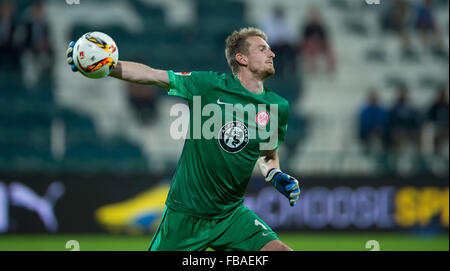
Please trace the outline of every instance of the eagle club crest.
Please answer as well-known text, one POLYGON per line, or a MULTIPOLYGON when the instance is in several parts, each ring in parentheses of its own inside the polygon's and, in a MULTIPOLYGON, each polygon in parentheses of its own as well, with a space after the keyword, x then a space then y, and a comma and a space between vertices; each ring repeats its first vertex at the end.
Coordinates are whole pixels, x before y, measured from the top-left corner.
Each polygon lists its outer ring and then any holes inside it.
POLYGON ((262 111, 258 113, 256 117, 256 121, 257 125, 261 127, 265 127, 269 121, 269 113, 265 111, 262 111))
POLYGON ((220 129, 218 137, 219 144, 224 151, 231 153, 236 153, 243 149, 248 143, 249 139, 248 132, 248 128, 242 122, 238 121, 233 121, 227 123, 220 129))

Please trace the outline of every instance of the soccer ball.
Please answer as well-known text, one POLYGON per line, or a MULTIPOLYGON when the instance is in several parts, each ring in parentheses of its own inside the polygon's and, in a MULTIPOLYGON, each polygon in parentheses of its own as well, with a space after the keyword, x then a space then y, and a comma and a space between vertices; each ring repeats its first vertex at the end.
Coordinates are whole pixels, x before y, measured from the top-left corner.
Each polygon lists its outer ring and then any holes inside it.
POLYGON ((75 44, 73 50, 73 62, 78 69, 78 71, 88 78, 102 78, 108 76, 112 70, 116 65, 118 61, 118 49, 116 44, 112 38, 106 34, 101 32, 90 32, 81 36, 75 44))

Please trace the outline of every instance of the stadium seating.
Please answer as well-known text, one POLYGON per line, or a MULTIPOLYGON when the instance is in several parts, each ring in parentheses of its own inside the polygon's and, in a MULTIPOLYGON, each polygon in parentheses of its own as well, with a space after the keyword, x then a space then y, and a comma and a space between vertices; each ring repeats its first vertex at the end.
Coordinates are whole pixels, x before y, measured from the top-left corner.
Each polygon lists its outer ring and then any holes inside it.
MULTIPOLYGON (((160 90, 157 102, 158 120, 146 126, 138 125, 127 101, 126 85, 110 79, 94 83, 58 70, 39 81, 32 89, 24 88, 21 74, 4 71, 0 72, 0 170, 33 171, 74 171, 81 172, 110 171, 115 172, 168 170, 174 167, 181 149, 179 143, 167 136, 170 126, 169 109, 178 102, 160 90), (55 120, 63 122, 64 154, 56 155, 52 145, 55 120), (99 105, 92 101, 103 101, 99 105)), ((346 174, 350 173, 365 174, 389 170, 388 162, 364 156, 356 137, 355 115, 366 96, 368 87, 375 86, 381 89, 381 99, 388 104, 393 102, 395 86, 406 84, 410 86, 413 101, 423 109, 434 94, 433 89, 449 82, 447 72, 442 72, 449 58, 436 58, 419 50, 417 54, 403 59, 399 46, 398 38, 380 33, 376 8, 343 0, 316 1, 327 22, 338 60, 338 72, 333 76, 275 76, 266 85, 288 100, 291 105, 289 129, 282 159, 286 161, 285 167, 307 174, 346 174)), ((159 1, 132 0, 125 3, 144 27, 131 31, 129 26, 117 22, 110 24, 92 24, 78 21, 68 34, 72 39, 86 32, 98 30, 112 35, 119 47, 121 59, 142 62, 161 69, 172 69, 176 71, 213 70, 220 72, 229 72, 224 53, 224 39, 232 31, 243 26, 258 25, 276 3, 283 6, 291 23, 300 29, 310 4, 306 1, 290 0, 234 0, 221 1, 199 0, 191 1, 194 18, 189 24, 174 24, 169 21, 166 7, 159 1)), ((413 169, 425 172, 430 169, 414 158, 413 169)), ((440 11, 437 16, 448 28, 448 13, 440 11)), ((22 13, 32 1, 18 1, 18 8, 22 13)), ((448 7, 448 1, 442 0, 436 4, 448 7)), ((84 3, 76 9, 89 9, 89 5, 84 3)), ((62 14, 49 14, 56 20, 62 14)), ((64 62, 62 55, 58 53, 58 62, 64 62)), ((448 175, 448 165, 444 170, 448 175)), ((448 30, 446 40, 448 46, 448 30)))
MULTIPOLYGON (((176 71, 213 70, 220 73, 229 72, 224 53, 224 40, 229 33, 238 28, 249 25, 245 16, 246 3, 242 1, 224 1, 216 2, 200 0, 194 2, 194 7, 196 18, 191 25, 185 25, 173 26, 166 23, 153 24, 149 21, 144 20, 145 30, 138 33, 132 33, 120 26, 110 26, 102 27, 101 31, 112 34, 120 49, 120 58, 144 63, 160 69, 171 69, 176 71)), ((173 144, 173 140, 166 136, 149 138, 144 134, 141 148, 150 149, 157 161, 152 161, 161 163, 166 167, 172 168, 176 166, 177 156, 167 155, 171 153, 178 153, 180 150, 170 150, 170 148, 179 148, 179 144, 173 144), (164 146, 164 148, 157 148, 153 146, 164 146)), ((297 77, 293 76, 289 78, 279 77, 273 79, 268 82, 268 86, 279 93, 291 102, 295 102, 300 97, 301 85, 297 77)), ((299 143, 304 134, 305 119, 296 111, 292 109, 290 128, 295 133, 288 135, 289 149, 294 149, 299 143)), ((149 17, 156 17, 164 21, 165 16, 158 11, 157 3, 151 6, 138 1, 131 1, 141 17, 145 14, 149 17)), ((89 31, 100 30, 84 25, 74 26, 71 36, 78 36, 89 31)), ((158 122, 148 129, 168 130, 167 123, 158 122)), ((163 89, 157 103, 164 104, 163 100, 167 100, 169 104, 173 105, 172 98, 165 96, 163 89)), ((162 110, 158 115, 162 116, 167 115, 166 106, 161 106, 162 110)), ((289 156, 295 154, 289 152, 289 156)))

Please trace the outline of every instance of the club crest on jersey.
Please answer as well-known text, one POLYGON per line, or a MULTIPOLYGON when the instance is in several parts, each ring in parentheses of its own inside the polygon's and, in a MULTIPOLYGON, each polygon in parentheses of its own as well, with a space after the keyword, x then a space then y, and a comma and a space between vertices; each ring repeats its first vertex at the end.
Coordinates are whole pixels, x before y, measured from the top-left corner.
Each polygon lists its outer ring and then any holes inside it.
POLYGON ((219 131, 218 138, 219 144, 224 151, 231 153, 236 153, 243 149, 248 143, 249 139, 248 129, 245 124, 239 121, 234 121, 226 123, 219 131))
POLYGON ((265 127, 269 121, 269 113, 265 111, 261 111, 257 114, 256 119, 256 121, 257 125, 261 127, 265 127))

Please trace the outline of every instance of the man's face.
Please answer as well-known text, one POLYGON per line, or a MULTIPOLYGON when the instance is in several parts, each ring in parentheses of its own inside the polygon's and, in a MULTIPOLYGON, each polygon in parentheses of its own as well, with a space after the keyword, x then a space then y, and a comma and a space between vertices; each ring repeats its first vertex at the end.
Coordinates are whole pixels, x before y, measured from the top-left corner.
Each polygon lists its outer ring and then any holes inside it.
POLYGON ((275 73, 275 70, 273 65, 273 61, 275 54, 271 51, 270 47, 265 40, 260 37, 254 36, 252 37, 248 37, 246 41, 247 41, 249 45, 248 50, 248 54, 245 56, 247 61, 247 68, 253 73, 257 75, 262 79, 266 79, 275 73))

